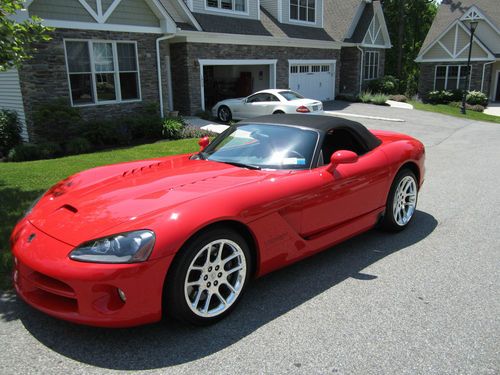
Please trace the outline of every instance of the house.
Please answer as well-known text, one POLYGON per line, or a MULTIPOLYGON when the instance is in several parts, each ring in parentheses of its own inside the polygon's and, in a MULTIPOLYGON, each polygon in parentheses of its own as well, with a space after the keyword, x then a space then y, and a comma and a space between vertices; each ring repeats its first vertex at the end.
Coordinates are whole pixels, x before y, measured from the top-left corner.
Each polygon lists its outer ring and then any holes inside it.
POLYGON ((185 115, 208 109, 219 100, 230 97, 240 97, 265 88, 291 88, 306 96, 322 100, 334 100, 337 94, 354 94, 359 92, 368 81, 383 75, 385 50, 391 46, 380 2, 368 0, 32 0, 26 2, 26 14, 40 16, 46 26, 55 27, 52 41, 38 45, 36 55, 19 69, 0 74, 0 107, 16 109, 29 128, 32 114, 37 106, 50 99, 65 98, 69 104, 79 108, 84 119, 111 117, 133 112, 148 102, 159 102, 162 115, 174 109, 185 115))
POLYGON ((416 60, 420 65, 419 93, 423 94, 435 90, 442 90, 463 89, 466 84, 468 55, 470 44, 470 21, 477 21, 478 25, 475 31, 471 54, 471 77, 468 89, 483 91, 491 101, 500 101, 500 3, 496 0, 443 0, 436 16, 416 60))

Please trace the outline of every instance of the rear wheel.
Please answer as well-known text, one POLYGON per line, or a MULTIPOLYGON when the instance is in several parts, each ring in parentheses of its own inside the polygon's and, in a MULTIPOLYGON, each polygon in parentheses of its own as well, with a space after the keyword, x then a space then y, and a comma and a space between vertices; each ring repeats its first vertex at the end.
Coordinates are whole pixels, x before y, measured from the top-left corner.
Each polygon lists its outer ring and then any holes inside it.
POLYGON ((274 114, 284 114, 285 112, 281 110, 277 110, 272 113, 274 114))
POLYGON ((386 211, 382 223, 382 227, 387 230, 394 231, 400 231, 407 227, 414 215, 416 208, 418 195, 417 180, 413 172, 408 169, 402 169, 396 176, 390 190, 386 205, 386 211))
POLYGON ((214 323, 225 317, 234 309, 242 294, 248 282, 251 268, 249 247, 243 238, 237 233, 231 230, 214 229, 197 236, 183 249, 176 259, 167 278, 165 292, 165 308, 168 313, 178 320, 197 325, 206 325, 214 323))
POLYGON ((232 114, 230 108, 226 106, 221 106, 218 110, 218 119, 223 122, 227 122, 231 121, 232 117, 232 114))

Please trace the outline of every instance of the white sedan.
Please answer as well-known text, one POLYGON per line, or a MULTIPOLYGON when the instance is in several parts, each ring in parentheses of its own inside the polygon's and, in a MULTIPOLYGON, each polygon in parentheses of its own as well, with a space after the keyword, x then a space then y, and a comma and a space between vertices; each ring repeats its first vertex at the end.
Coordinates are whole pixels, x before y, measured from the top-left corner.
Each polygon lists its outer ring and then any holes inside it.
POLYGON ((305 98, 296 92, 286 89, 270 89, 257 92, 245 98, 228 99, 218 102, 212 109, 212 114, 223 122, 227 122, 233 119, 238 120, 265 115, 283 113, 309 113, 320 112, 324 109, 321 101, 305 98))

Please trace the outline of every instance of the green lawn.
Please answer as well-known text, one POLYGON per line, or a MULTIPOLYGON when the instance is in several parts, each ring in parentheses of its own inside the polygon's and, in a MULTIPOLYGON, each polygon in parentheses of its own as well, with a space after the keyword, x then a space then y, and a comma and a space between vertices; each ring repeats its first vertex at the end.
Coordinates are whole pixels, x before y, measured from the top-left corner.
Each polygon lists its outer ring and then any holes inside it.
POLYGON ((161 142, 133 147, 67 157, 56 159, 16 163, 0 163, 0 289, 9 285, 8 278, 11 267, 11 258, 9 248, 9 236, 15 224, 21 217, 23 213, 38 196, 58 181, 77 172, 94 167, 121 162, 151 158, 193 152, 198 150, 197 139, 188 139, 176 141, 161 142))
POLYGON ((445 104, 426 104, 416 101, 409 101, 409 103, 413 105, 415 109, 439 113, 472 120, 481 121, 485 121, 489 122, 500 123, 500 117, 496 116, 489 115, 479 112, 468 110, 466 111, 466 115, 461 114, 460 108, 456 108, 445 104))

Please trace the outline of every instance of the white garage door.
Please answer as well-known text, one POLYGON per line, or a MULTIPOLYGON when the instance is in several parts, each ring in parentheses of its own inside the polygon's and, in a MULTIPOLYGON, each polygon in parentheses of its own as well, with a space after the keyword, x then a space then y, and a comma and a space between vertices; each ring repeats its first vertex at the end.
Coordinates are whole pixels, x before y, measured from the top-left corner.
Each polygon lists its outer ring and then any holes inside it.
POLYGON ((289 88, 299 93, 305 97, 324 101, 329 100, 333 100, 335 96, 334 90, 335 84, 335 63, 322 63, 318 64, 290 64, 289 88))

